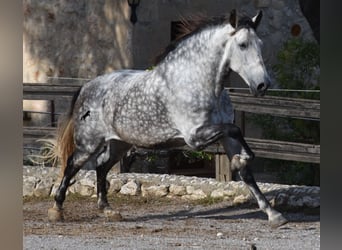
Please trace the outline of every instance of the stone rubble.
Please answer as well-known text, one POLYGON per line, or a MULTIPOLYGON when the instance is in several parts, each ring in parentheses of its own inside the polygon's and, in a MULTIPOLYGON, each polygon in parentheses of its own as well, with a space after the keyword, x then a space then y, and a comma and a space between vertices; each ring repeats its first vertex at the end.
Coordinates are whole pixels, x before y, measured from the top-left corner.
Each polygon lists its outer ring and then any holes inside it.
MULTIPOLYGON (((172 175, 125 173, 120 174, 114 173, 109 173, 107 177, 109 187, 108 192, 108 196, 116 194, 135 196, 140 195, 144 197, 168 197, 192 200, 198 200, 208 198, 229 199, 235 204, 239 204, 247 202, 255 202, 245 184, 240 181, 233 181, 226 183, 216 181, 215 179, 172 175)), ((266 196, 273 206, 284 206, 290 208, 320 208, 320 187, 275 184, 267 183, 258 183, 261 190, 266 196)), ((23 166, 23 196, 28 197, 32 196, 39 197, 45 197, 54 195, 55 191, 59 184, 59 168, 43 167, 23 166)), ((75 183, 68 188, 67 195, 71 193, 83 196, 96 197, 96 174, 95 170, 81 170, 75 177, 75 183)))

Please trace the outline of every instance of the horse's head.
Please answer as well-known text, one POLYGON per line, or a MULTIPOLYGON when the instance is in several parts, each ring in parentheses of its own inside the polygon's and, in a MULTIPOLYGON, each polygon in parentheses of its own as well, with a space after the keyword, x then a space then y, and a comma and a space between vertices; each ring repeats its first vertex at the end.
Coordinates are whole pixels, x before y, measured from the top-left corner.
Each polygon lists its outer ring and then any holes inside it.
POLYGON ((240 75, 249 86, 252 93, 256 96, 263 96, 270 85, 270 80, 264 64, 260 48, 262 43, 256 34, 256 29, 259 24, 262 17, 262 13, 261 11, 253 18, 244 17, 238 20, 235 9, 230 14, 229 23, 233 27, 233 31, 231 34, 231 38, 227 44, 226 51, 230 62, 228 67, 240 75))

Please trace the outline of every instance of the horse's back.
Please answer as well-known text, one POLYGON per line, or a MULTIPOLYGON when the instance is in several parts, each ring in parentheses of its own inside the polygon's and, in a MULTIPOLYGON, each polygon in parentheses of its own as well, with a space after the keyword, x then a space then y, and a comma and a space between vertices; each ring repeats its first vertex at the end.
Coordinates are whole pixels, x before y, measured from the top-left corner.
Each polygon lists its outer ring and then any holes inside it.
POLYGON ((88 82, 82 86, 80 93, 75 103, 73 113, 73 117, 75 125, 75 139, 81 143, 79 144, 85 143, 84 141, 96 139, 109 138, 120 139, 112 129, 114 115, 120 107, 120 105, 129 91, 137 80, 135 80, 144 74, 144 71, 134 70, 121 70, 99 76, 88 82))
POLYGON ((78 136, 78 140, 86 140, 83 138, 99 138, 101 137, 122 140, 132 144, 148 147, 161 142, 166 138, 171 138, 179 132, 173 128, 170 122, 164 98, 160 94, 159 80, 148 71, 130 70, 121 70, 112 73, 100 76, 85 84, 81 91, 74 110, 74 118, 76 122, 78 136))

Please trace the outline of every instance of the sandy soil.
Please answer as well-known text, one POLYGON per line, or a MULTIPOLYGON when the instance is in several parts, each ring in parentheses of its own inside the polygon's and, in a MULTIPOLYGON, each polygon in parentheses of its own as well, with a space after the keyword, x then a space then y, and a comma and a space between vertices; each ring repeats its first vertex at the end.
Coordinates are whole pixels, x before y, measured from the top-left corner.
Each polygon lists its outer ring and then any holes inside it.
POLYGON ((222 201, 204 200, 200 202, 191 202, 178 199, 171 200, 167 198, 151 199, 137 197, 117 196, 110 201, 123 217, 123 221, 113 222, 107 221, 105 217, 98 213, 95 199, 91 198, 67 197, 64 209, 65 222, 51 223, 47 220, 47 210, 53 203, 52 199, 40 200, 24 200, 23 207, 24 222, 23 226, 24 238, 24 249, 320 249, 320 219, 319 214, 309 214, 301 212, 288 212, 284 214, 291 222, 274 230, 269 226, 266 216, 257 209, 255 205, 246 204, 238 206, 232 206, 230 201, 222 201))

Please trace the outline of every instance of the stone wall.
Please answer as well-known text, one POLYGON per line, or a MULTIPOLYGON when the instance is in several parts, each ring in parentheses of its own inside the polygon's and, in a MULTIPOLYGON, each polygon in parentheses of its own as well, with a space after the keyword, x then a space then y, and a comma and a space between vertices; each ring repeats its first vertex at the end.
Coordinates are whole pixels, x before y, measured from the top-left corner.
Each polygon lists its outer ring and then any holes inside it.
MULTIPOLYGON (((245 184, 240 181, 236 182, 234 181, 226 183, 216 181, 215 179, 180 176, 173 175, 141 174, 130 174, 132 173, 119 174, 109 172, 107 179, 110 184, 108 191, 109 196, 118 194, 123 195, 162 198, 160 197, 176 198, 189 200, 214 199, 221 199, 230 200, 235 204, 239 204, 249 202, 255 203, 255 202, 245 184)), ((303 186, 273 184, 265 183, 258 183, 261 190, 272 203, 275 206, 282 206, 290 209, 299 208, 312 208, 316 209, 320 207, 320 188, 303 186)), ((59 173, 59 169, 55 168, 24 166, 23 171, 23 197, 47 197, 54 194, 59 184, 57 178, 59 173)), ((89 197, 96 197, 96 170, 87 171, 81 170, 75 177, 75 183, 69 187, 67 194, 76 194, 89 197)))
POLYGON ((298 1, 270 0, 231 0, 229 1, 215 0, 208 1, 204 0, 171 1, 165 0, 152 0, 146 1, 142 0, 137 10, 138 21, 133 29, 133 44, 134 66, 140 68, 145 68, 151 65, 153 59, 156 54, 169 43, 171 36, 171 21, 178 21, 182 18, 189 19, 193 15, 200 13, 208 16, 225 15, 229 13, 231 9, 236 8, 237 10, 250 16, 254 16, 260 8, 265 13, 258 30, 258 34, 264 42, 264 47, 263 52, 266 64, 268 67, 276 61, 276 55, 283 43, 293 36, 291 32, 294 26, 300 25, 300 32, 295 34, 306 39, 313 39, 312 32, 305 18, 302 14, 300 10, 298 1))
POLYGON ((46 82, 49 76, 92 78, 100 74, 122 68, 127 68, 132 67, 131 40, 131 24, 129 20, 129 8, 124 0, 111 1, 107 0, 97 1, 68 1, 64 0, 58 1, 33 1, 25 0, 23 3, 24 21, 23 36, 23 78, 24 82, 46 82))

